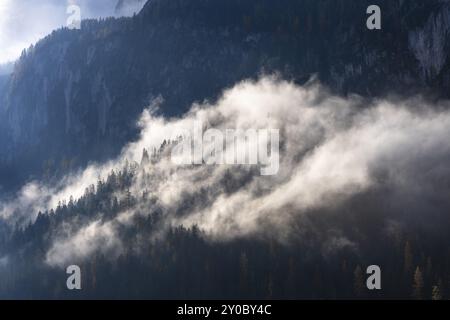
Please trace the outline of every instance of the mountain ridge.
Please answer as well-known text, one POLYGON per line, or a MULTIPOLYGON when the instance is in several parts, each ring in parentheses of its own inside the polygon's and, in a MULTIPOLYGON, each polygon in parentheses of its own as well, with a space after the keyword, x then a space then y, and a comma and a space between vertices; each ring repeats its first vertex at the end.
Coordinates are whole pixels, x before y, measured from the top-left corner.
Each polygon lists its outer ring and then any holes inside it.
POLYGON ((57 30, 26 51, 17 63, 14 72, 5 83, 0 102, 0 143, 4 146, 0 152, 1 184, 20 183, 48 167, 53 171, 63 170, 60 165, 70 163, 69 169, 92 161, 103 161, 117 154, 125 143, 137 136, 136 121, 140 113, 155 98, 161 96, 165 101, 159 112, 169 117, 182 115, 194 102, 217 98, 223 90, 246 78, 257 78, 262 74, 278 74, 297 83, 304 83, 314 76, 338 94, 358 94, 371 97, 391 92, 404 94, 429 92, 439 97, 448 98, 450 79, 447 72, 450 66, 447 54, 449 21, 448 2, 436 0, 420 3, 412 1, 380 1, 384 27, 379 31, 370 31, 365 28, 369 0, 350 5, 345 1, 261 1, 153 0, 146 3, 139 14, 131 18, 91 20, 83 21, 81 30, 57 30))

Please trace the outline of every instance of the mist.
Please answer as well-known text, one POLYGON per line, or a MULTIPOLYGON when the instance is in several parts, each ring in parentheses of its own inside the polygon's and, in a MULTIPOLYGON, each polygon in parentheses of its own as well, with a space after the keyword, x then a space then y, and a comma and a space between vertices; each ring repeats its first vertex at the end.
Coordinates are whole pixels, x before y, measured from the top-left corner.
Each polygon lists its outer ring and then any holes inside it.
MULTIPOLYGON (((165 231, 172 227, 182 226, 187 228, 198 227, 210 242, 224 242, 244 238, 275 239, 281 243, 289 243, 291 237, 301 237, 302 231, 295 226, 309 215, 333 214, 336 218, 348 211, 361 216, 376 214, 386 218, 386 226, 398 228, 409 219, 417 218, 430 227, 441 222, 435 218, 441 215, 446 216, 449 208, 450 174, 450 112, 445 110, 447 103, 431 104, 420 98, 367 100, 357 96, 340 97, 330 94, 325 87, 314 81, 302 86, 274 77, 264 77, 257 81, 244 81, 225 91, 218 101, 193 104, 189 112, 180 118, 168 119, 158 116, 156 111, 164 106, 163 98, 158 98, 143 112, 138 124, 141 131, 139 139, 127 145, 118 158, 107 163, 92 165, 80 172, 69 174, 57 186, 47 186, 35 181, 24 187, 15 200, 0 204, 0 216, 12 225, 25 224, 36 219, 37 212, 51 209, 72 197, 76 200, 81 197, 89 186, 106 179, 112 170, 119 170, 128 161, 135 171, 129 192, 139 201, 131 208, 111 218, 107 212, 95 212, 91 221, 67 221, 46 254, 46 263, 51 266, 63 266, 70 261, 85 259, 97 251, 116 257, 123 253, 124 247, 119 230, 133 226, 136 218, 158 212, 162 213, 164 222, 153 236, 141 241, 150 241, 164 236, 165 231), (191 130, 197 122, 203 123, 205 129, 212 128, 222 131, 229 129, 262 129, 273 128, 280 129, 279 172, 272 176, 261 176, 258 165, 176 165, 171 159, 171 151, 180 132, 191 130), (369 194, 374 197, 364 210, 351 204, 357 198, 369 194), (152 155, 150 162, 141 161, 144 149, 149 150, 152 155)), ((349 248, 357 251, 357 246, 341 231, 330 233, 323 231, 323 250, 327 252, 349 248)), ((127 194, 116 194, 123 199, 127 194)))

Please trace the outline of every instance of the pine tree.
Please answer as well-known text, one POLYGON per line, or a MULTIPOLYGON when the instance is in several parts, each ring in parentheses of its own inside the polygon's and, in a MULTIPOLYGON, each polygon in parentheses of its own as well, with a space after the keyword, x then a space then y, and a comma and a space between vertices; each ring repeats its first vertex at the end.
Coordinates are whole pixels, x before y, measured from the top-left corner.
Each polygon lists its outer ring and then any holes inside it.
POLYGON ((427 258, 426 269, 426 278, 427 278, 431 277, 433 268, 433 266, 432 262, 431 257, 429 257, 427 258))
POLYGON ((286 284, 285 289, 286 287, 286 294, 288 297, 292 297, 295 293, 295 265, 294 258, 290 256, 288 264, 288 268, 286 280, 287 281, 286 284))
POLYGON ((421 271, 419 267, 417 267, 414 274, 413 291, 413 298, 418 299, 418 300, 423 299, 423 291, 424 285, 423 276, 421 271))
POLYGON ((412 270, 413 257, 411 245, 409 241, 407 241, 405 245, 404 254, 404 273, 408 275, 412 270))
POLYGON ((267 297, 265 298, 269 299, 273 299, 273 280, 271 275, 269 275, 269 278, 267 282, 267 297))
POLYGON ((243 252, 240 257, 240 289, 241 293, 246 294, 248 290, 248 260, 247 256, 245 252, 243 252))
POLYGON ((358 265, 355 270, 354 273, 354 290, 355 296, 359 298, 363 297, 364 293, 365 286, 364 285, 364 279, 362 270, 360 266, 358 265))
POLYGON ((432 289, 432 300, 442 300, 442 281, 440 280, 437 285, 433 286, 432 289))
POLYGON ((141 163, 141 167, 147 166, 150 162, 150 157, 148 153, 147 148, 146 150, 144 147, 143 152, 141 163))

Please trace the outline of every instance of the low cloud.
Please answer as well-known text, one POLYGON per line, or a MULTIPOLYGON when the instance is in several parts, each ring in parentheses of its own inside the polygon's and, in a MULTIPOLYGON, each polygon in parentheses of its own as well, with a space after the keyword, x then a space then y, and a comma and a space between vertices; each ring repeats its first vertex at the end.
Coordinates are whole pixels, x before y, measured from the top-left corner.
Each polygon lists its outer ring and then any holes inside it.
POLYGON ((69 261, 79 261, 97 251, 110 255, 112 254, 116 257, 121 251, 121 243, 114 233, 113 221, 104 223, 98 220, 91 223, 77 231, 75 234, 62 241, 55 242, 52 248, 48 252, 46 256, 46 263, 50 265, 64 265, 69 261))
MULTIPOLYGON (((163 142, 173 138, 174 132, 191 129, 196 122, 202 122, 206 128, 225 129, 260 129, 275 128, 280 130, 280 170, 275 176, 261 176, 256 165, 174 165, 169 152, 138 169, 130 191, 139 201, 133 208, 106 220, 98 218, 58 237, 47 253, 47 264, 62 265, 72 259, 83 259, 99 249, 121 254, 122 246, 119 228, 131 226, 136 216, 150 214, 156 210, 163 213, 165 224, 161 227, 160 234, 169 226, 199 227, 211 241, 226 241, 244 237, 263 237, 268 234, 284 242, 294 233, 293 222, 310 213, 319 214, 323 211, 339 213, 353 209, 346 206, 356 197, 370 192, 377 194, 382 201, 366 211, 389 214, 389 226, 397 225, 396 219, 401 220, 405 211, 410 215, 428 215, 433 212, 447 212, 450 207, 448 196, 450 189, 450 114, 444 105, 431 105, 418 98, 401 101, 397 99, 368 101, 356 96, 344 98, 331 95, 321 85, 314 83, 301 86, 272 77, 266 77, 256 81, 244 81, 227 90, 216 103, 193 104, 190 112, 178 119, 163 119, 154 112, 161 100, 143 113, 139 123, 141 130, 140 138, 126 146, 119 158, 104 165, 92 166, 79 174, 65 179, 63 184, 56 188, 43 187, 36 184, 26 186, 12 204, 4 205, 0 212, 5 219, 12 219, 13 207, 19 212, 23 206, 33 208, 51 208, 59 201, 70 196, 80 197, 86 188, 100 177, 104 179, 113 168, 119 169, 126 160, 139 163, 144 148, 148 150, 159 149, 163 142), (148 190, 148 200, 141 198, 143 190, 148 190)), ((323 251, 328 252, 345 248, 353 250, 358 246, 341 233, 336 232, 323 236, 323 251)))

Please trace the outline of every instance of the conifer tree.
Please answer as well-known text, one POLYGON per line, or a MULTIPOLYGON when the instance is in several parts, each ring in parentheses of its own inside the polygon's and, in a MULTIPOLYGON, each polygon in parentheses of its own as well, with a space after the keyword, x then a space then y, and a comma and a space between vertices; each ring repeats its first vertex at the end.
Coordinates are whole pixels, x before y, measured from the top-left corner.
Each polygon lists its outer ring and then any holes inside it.
POLYGON ((243 252, 240 257, 240 289, 242 294, 246 294, 247 293, 248 285, 248 260, 247 256, 245 252, 243 252))
POLYGON ((423 276, 421 271, 419 267, 417 267, 414 274, 413 283, 413 298, 418 299, 418 300, 423 299, 423 291, 424 285, 423 276))
POLYGON ((405 245, 404 254, 404 273, 408 275, 412 270, 412 268, 413 258, 411 245, 409 241, 407 241, 405 245))
POLYGON ((364 287, 365 289, 364 283, 364 279, 362 270, 360 266, 358 265, 355 270, 354 273, 354 292, 356 297, 360 298, 363 296, 364 292, 364 287))
POLYGON ((148 153, 147 149, 144 148, 143 151, 143 153, 141 161, 141 167, 147 166, 150 162, 150 157, 148 153))
POLYGON ((442 300, 442 281, 440 280, 437 284, 432 287, 432 300, 442 300))

